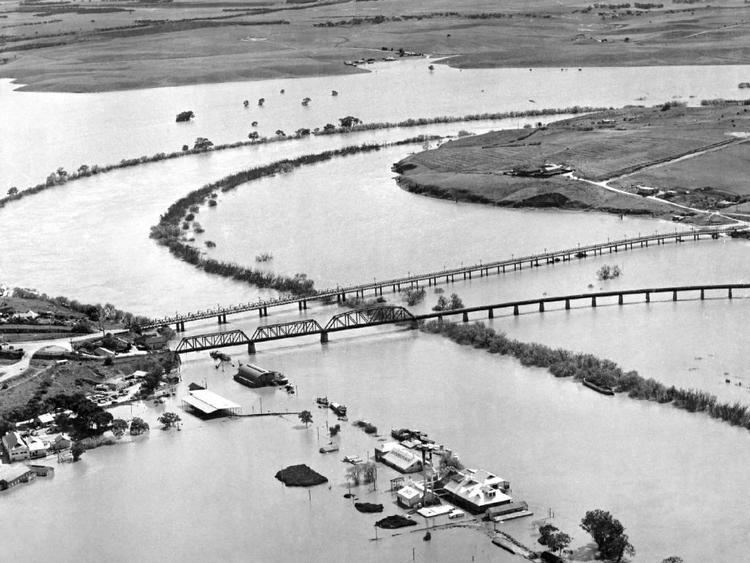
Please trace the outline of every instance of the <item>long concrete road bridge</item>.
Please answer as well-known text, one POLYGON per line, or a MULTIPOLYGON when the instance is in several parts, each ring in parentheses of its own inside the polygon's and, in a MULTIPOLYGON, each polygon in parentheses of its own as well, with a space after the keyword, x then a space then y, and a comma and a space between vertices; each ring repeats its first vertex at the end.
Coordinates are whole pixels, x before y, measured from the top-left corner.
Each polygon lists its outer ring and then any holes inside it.
POLYGON ((416 274, 405 277, 371 282, 354 286, 319 291, 314 295, 303 297, 292 297, 241 304, 172 316, 154 320, 141 328, 153 328, 166 325, 175 325, 177 331, 185 331, 185 323, 212 318, 217 318, 219 324, 227 324, 227 316, 257 310, 261 317, 267 316, 269 308, 292 305, 296 303, 300 310, 306 309, 309 301, 335 299, 339 302, 346 301, 347 296, 364 297, 367 292, 372 291, 375 296, 383 294, 383 288, 390 288, 394 293, 404 288, 419 287, 420 283, 430 286, 443 282, 455 282, 456 278, 466 280, 476 276, 481 277, 534 267, 585 258, 590 255, 599 255, 663 244, 718 238, 722 232, 730 232, 738 227, 707 227, 666 233, 658 233, 630 238, 614 240, 566 249, 484 263, 439 271, 416 274))
POLYGON ((564 310, 570 310, 573 304, 594 307, 604 304, 612 304, 613 298, 617 298, 617 305, 625 305, 627 297, 640 297, 642 303, 650 303, 652 295, 671 294, 672 301, 678 301, 679 296, 703 300, 707 297, 732 299, 736 290, 750 289, 750 283, 678 286, 622 290, 576 294, 520 300, 417 315, 400 306, 382 306, 361 310, 354 310, 334 315, 324 327, 313 319, 308 319, 270 325, 259 326, 250 338, 242 330, 235 330, 205 334, 183 338, 174 350, 179 354, 230 346, 246 345, 250 354, 256 353, 256 343, 319 334, 321 343, 328 343, 328 333, 389 324, 400 324, 407 323, 410 328, 415 328, 420 321, 460 316, 463 322, 468 322, 472 314, 485 313, 487 318, 493 319, 496 311, 510 311, 516 316, 526 312, 544 313, 546 306, 558 303, 564 304, 564 310))

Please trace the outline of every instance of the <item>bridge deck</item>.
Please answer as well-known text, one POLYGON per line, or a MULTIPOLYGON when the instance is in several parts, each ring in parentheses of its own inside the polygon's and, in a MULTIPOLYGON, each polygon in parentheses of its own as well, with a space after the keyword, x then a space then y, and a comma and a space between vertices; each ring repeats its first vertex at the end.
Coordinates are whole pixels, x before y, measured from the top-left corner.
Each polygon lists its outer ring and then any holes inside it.
POLYGON ((490 262, 378 281, 342 288, 324 290, 310 296, 302 297, 291 297, 236 305, 159 319, 157 319, 141 328, 152 328, 169 324, 177 324, 241 313, 259 310, 263 312, 266 308, 305 303, 311 300, 321 300, 335 298, 352 293, 364 295, 364 291, 377 291, 389 286, 396 287, 417 285, 421 282, 426 282, 445 280, 478 272, 482 275, 488 275, 493 271, 499 272, 511 268, 515 269, 527 265, 538 265, 570 260, 577 255, 583 257, 591 252, 615 251, 643 246, 655 241, 660 245, 670 241, 681 242, 686 238, 699 240, 703 237, 710 237, 737 229, 722 227, 707 227, 696 229, 677 231, 670 233, 659 233, 598 243, 560 250, 490 262))

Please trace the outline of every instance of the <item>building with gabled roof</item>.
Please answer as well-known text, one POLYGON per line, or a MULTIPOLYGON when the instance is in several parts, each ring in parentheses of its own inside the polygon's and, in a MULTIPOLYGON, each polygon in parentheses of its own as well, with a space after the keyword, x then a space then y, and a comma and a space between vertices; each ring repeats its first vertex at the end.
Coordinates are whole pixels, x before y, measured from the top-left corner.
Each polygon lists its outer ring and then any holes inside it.
POLYGON ((509 488, 509 482, 485 470, 466 469, 458 472, 449 479, 444 488, 450 500, 455 504, 475 514, 481 513, 492 507, 510 503, 513 499, 505 493, 509 488))
POLYGON ((420 471, 423 465, 421 456, 413 451, 406 448, 399 444, 389 445, 388 450, 381 455, 376 454, 376 458, 385 464, 403 473, 411 473, 420 471))
POLYGON ((11 462, 29 459, 29 447, 19 433, 11 431, 6 433, 2 438, 2 443, 8 455, 11 462))

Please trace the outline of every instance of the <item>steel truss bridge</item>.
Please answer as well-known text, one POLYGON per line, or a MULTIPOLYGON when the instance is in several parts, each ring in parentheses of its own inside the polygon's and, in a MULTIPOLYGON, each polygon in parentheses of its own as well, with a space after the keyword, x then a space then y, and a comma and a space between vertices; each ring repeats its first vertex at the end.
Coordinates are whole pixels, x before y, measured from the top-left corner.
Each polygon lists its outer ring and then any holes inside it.
POLYGON ((334 299, 339 302, 346 301, 347 296, 364 297, 366 293, 372 291, 374 295, 383 295, 383 288, 390 289, 394 292, 424 284, 431 286, 442 282, 447 283, 470 279, 474 276, 481 277, 541 266, 599 255, 642 248, 648 248, 650 244, 658 246, 672 242, 681 243, 687 240, 717 239, 721 234, 736 231, 737 227, 707 227, 688 230, 676 230, 672 233, 656 233, 642 236, 613 240, 561 250, 507 259, 412 275, 404 277, 372 282, 353 286, 320 291, 313 295, 304 297, 284 297, 276 299, 222 307, 157 319, 140 327, 145 329, 168 325, 174 325, 178 331, 185 331, 185 323, 213 318, 217 318, 219 325, 227 323, 227 316, 258 310, 260 317, 268 316, 269 308, 298 304, 299 311, 307 309, 308 301, 328 301, 334 299))
POLYGON ((655 295, 669 295, 672 301, 677 302, 681 296, 690 300, 712 298, 734 299, 737 290, 750 290, 750 283, 722 284, 658 287, 573 294, 511 301, 415 315, 402 306, 383 306, 349 311, 335 315, 323 327, 314 318, 256 327, 252 337, 248 337, 242 330, 235 330, 205 334, 183 338, 175 349, 176 353, 185 353, 229 346, 247 345, 249 353, 256 353, 256 343, 320 334, 320 343, 327 343, 329 333, 389 324, 406 324, 411 328, 417 328, 419 321, 436 320, 440 321, 460 315, 463 322, 469 322, 476 313, 486 313, 486 318, 493 319, 496 311, 511 311, 514 316, 531 312, 544 313, 551 305, 559 304, 558 309, 570 310, 573 305, 595 307, 602 305, 621 305, 637 303, 650 303, 655 295))

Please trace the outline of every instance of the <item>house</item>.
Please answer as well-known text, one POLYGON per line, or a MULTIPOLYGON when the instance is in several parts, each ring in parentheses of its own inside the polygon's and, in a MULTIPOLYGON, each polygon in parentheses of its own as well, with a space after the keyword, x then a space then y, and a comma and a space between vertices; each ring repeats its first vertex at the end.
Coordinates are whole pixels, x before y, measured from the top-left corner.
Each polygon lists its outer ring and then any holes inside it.
POLYGON ((48 445, 39 438, 35 436, 30 436, 26 438, 26 442, 28 449, 30 459, 40 458, 46 456, 48 452, 48 445))
POLYGON ((49 426, 53 424, 55 415, 52 413, 45 413, 37 416, 37 420, 41 426, 45 426, 45 427, 49 426))
POLYGON ((94 355, 101 357, 113 357, 115 356, 115 352, 107 348, 101 347, 97 347, 94 351, 94 355))
POLYGON ((36 473, 27 466, 18 466, 0 465, 0 491, 13 487, 23 482, 28 482, 36 478, 36 473))
POLYGON ((513 499, 505 493, 509 488, 509 482, 485 470, 466 469, 456 473, 445 485, 445 490, 450 500, 455 504, 475 514, 481 513, 492 507, 510 503, 513 499))
POLYGON ((15 313, 14 317, 21 319, 28 320, 33 320, 37 319, 39 315, 32 310, 30 309, 23 313, 15 313))
POLYGON ((421 502, 423 496, 423 492, 410 485, 407 485, 397 491, 396 495, 398 504, 405 508, 412 508, 421 502))
POLYGON ((29 447, 19 433, 11 431, 6 433, 2 438, 2 443, 9 456, 10 462, 29 459, 29 447))
POLYGON ((422 468, 422 460, 421 456, 399 444, 391 442, 383 444, 376 448, 375 455, 376 459, 402 473, 411 473, 420 471, 422 468))
POLYGON ((65 433, 61 433, 56 435, 50 440, 49 445, 49 449, 52 451, 60 451, 71 447, 72 442, 69 436, 65 433))

